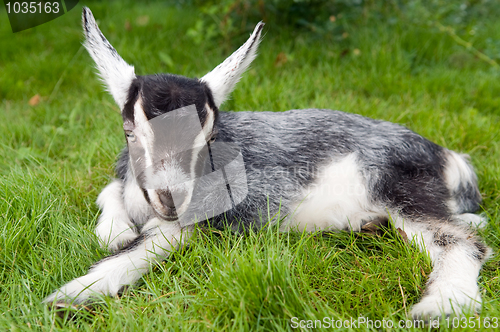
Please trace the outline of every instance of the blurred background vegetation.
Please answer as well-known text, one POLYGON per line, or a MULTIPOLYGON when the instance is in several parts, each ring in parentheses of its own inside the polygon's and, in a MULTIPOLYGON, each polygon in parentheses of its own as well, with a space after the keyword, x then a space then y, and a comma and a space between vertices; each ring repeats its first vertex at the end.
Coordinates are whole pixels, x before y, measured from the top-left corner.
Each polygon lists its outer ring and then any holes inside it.
POLYGON ((183 0, 174 2, 180 5, 197 5, 202 13, 195 25, 188 33, 198 43, 217 38, 222 38, 229 42, 251 30, 256 21, 262 20, 280 30, 292 30, 297 33, 308 32, 317 38, 327 38, 348 46, 346 32, 352 25, 369 23, 394 25, 400 23, 409 24, 429 29, 437 33, 446 32, 459 43, 465 42, 464 47, 472 47, 472 43, 477 42, 476 48, 480 48, 486 59, 496 60, 500 59, 500 41, 489 38, 478 40, 479 32, 486 27, 484 17, 500 15, 500 6, 496 0, 474 0, 470 1, 452 0, 390 0, 386 1, 366 0, 251 0, 183 0))

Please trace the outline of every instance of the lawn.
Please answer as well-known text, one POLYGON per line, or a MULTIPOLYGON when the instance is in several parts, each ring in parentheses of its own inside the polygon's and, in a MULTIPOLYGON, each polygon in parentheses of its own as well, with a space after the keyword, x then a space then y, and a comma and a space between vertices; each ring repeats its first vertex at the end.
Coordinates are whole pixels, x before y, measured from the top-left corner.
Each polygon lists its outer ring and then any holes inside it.
MULTIPOLYGON (((13 35, 4 9, 0 10, 0 183, 0 331, 119 330, 292 330, 292 317, 303 320, 321 319, 346 320, 362 318, 401 321, 420 297, 431 268, 430 259, 405 242, 393 228, 379 236, 348 233, 282 234, 274 227, 242 235, 205 228, 192 241, 190 246, 175 253, 119 298, 105 298, 89 312, 85 310, 61 318, 40 301, 62 284, 85 273, 92 264, 109 254, 99 246, 93 231, 99 212, 95 203, 98 194, 114 176, 114 162, 124 143, 120 112, 97 78, 92 61, 81 45, 81 4, 68 13, 43 25, 13 35)), ((500 244, 500 68, 492 62, 500 63, 500 21, 493 11, 453 32, 395 14, 381 19, 367 13, 344 23, 341 30, 322 34, 267 24, 258 57, 221 110, 279 111, 311 107, 335 109, 399 123, 447 148, 469 154, 478 174, 484 209, 490 224, 479 232, 496 254, 500 244), (473 43, 473 47, 465 47, 463 41, 473 43)), ((92 9, 104 34, 126 61, 134 65, 138 74, 167 72, 200 78, 238 47, 248 34, 237 35, 231 40, 215 36, 202 43, 187 32, 199 21, 199 11, 192 6, 130 1, 124 2, 84 2, 92 9)), ((483 312, 472 320, 500 320, 500 260, 495 254, 484 267, 479 279, 483 300, 483 312)), ((365 325, 354 330, 373 330, 365 325)))

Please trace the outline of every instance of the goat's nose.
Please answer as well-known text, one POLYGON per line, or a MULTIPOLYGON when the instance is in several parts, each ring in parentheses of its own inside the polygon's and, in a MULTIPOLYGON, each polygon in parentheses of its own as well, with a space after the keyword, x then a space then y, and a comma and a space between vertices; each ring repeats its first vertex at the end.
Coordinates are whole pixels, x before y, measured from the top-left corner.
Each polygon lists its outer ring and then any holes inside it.
POLYGON ((160 200, 164 206, 165 206, 171 209, 182 206, 187 196, 187 194, 183 191, 173 191, 173 192, 167 189, 168 190, 159 190, 158 193, 160 200))
POLYGON ((168 190, 158 190, 158 195, 162 204, 167 207, 171 209, 175 209, 175 206, 173 198, 171 193, 170 190, 166 189, 168 190))

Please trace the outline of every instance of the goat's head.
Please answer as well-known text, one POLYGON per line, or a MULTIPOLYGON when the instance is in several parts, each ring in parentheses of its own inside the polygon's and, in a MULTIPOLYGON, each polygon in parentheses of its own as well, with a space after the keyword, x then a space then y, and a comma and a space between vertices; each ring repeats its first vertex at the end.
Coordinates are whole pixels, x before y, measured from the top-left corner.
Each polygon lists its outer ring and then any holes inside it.
POLYGON ((243 73, 255 57, 264 23, 259 23, 246 43, 212 71, 200 79, 193 79, 167 74, 136 76, 133 67, 125 62, 100 31, 90 10, 84 6, 83 11, 83 26, 86 40, 84 45, 95 62, 102 79, 121 110, 130 158, 130 164, 137 182, 142 189, 145 197, 159 216, 166 220, 175 220, 186 211, 193 196, 194 183, 202 163, 200 156, 204 154, 208 142, 215 138, 218 109, 234 88, 243 73))

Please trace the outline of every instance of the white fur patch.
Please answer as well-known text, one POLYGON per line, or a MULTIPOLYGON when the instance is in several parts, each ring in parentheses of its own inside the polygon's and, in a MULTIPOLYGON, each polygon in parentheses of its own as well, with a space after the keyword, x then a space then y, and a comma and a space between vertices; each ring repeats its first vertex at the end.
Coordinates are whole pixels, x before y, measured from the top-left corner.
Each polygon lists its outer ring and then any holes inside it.
POLYGON ((445 178, 448 185, 451 190, 457 190, 462 182, 465 181, 469 182, 475 180, 476 176, 473 170, 467 162, 468 156, 463 154, 461 155, 453 151, 448 151, 448 162, 446 166, 445 173, 445 178))
POLYGON ((137 183, 135 178, 132 173, 131 169, 129 169, 126 178, 124 185, 123 195, 123 199, 128 215, 136 224, 141 225, 147 222, 149 217, 154 214, 152 208, 146 200, 142 191, 142 190, 137 183))
MULTIPOLYGON (((453 151, 448 151, 447 164, 444 171, 445 179, 448 189, 453 193, 458 191, 460 187, 461 183, 467 183, 476 181, 476 175, 473 170, 471 166, 467 163, 468 156, 463 154, 461 155, 453 151)), ((453 198, 447 203, 453 213, 459 210, 457 203, 453 198)))
POLYGON ((464 313, 473 314, 480 311, 481 305, 481 299, 478 286, 475 281, 467 284, 462 280, 454 284, 451 280, 444 279, 432 285, 433 290, 429 295, 425 296, 416 304, 411 309, 411 316, 417 318, 435 318, 451 314, 460 315, 464 313))
POLYGON ((488 225, 487 224, 487 218, 484 214, 479 215, 471 213, 463 213, 465 214, 455 215, 453 218, 454 221, 457 221, 466 225, 477 228, 483 228, 488 225))
POLYGON ((368 221, 380 217, 388 217, 383 207, 374 206, 369 200, 368 193, 365 182, 360 173, 355 154, 351 154, 331 164, 319 171, 313 184, 304 190, 302 200, 294 204, 296 208, 293 213, 291 221, 284 227, 288 229, 296 227, 300 230, 312 231, 317 230, 336 230, 349 228, 354 231, 360 231, 363 221, 368 221))
MULTIPOLYGON (((151 168, 153 161, 152 152, 155 138, 154 136, 154 132, 148 119, 144 111, 142 103, 142 97, 139 96, 134 106, 134 122, 135 126, 134 133, 136 136, 136 142, 129 142, 129 150, 133 149, 133 145, 138 144, 141 146, 144 152, 143 156, 145 161, 145 168, 151 168)), ((131 152, 131 156, 136 154, 132 153, 131 152)))
POLYGON ((130 220, 123 202, 122 192, 123 190, 121 180, 115 180, 105 187, 98 197, 97 202, 98 206, 101 208, 101 212, 95 232, 99 239, 102 247, 107 248, 111 251, 115 251, 127 244, 137 237, 138 235, 134 225, 130 220))

